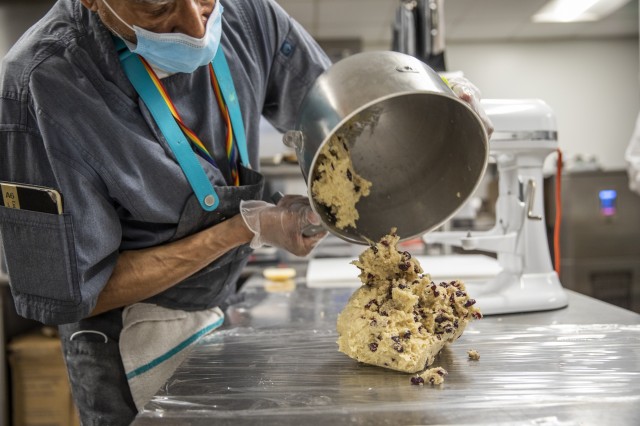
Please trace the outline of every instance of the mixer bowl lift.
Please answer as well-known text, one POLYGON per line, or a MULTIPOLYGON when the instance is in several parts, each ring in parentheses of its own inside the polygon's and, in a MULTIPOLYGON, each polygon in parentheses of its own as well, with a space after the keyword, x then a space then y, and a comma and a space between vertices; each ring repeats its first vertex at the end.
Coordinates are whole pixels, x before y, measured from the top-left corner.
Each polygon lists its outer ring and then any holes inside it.
POLYGON ((497 163, 499 191, 496 206, 496 223, 491 230, 484 232, 433 232, 425 234, 423 238, 426 243, 438 243, 461 247, 466 250, 478 250, 496 253, 498 262, 502 270, 496 277, 487 281, 466 283, 470 293, 474 295, 481 310, 486 315, 551 310, 567 306, 568 298, 552 265, 548 246, 544 215, 543 178, 543 164, 548 155, 556 151, 558 146, 555 116, 550 107, 542 101, 534 99, 512 100, 486 99, 481 103, 494 125, 495 131, 489 143, 490 156, 497 163))

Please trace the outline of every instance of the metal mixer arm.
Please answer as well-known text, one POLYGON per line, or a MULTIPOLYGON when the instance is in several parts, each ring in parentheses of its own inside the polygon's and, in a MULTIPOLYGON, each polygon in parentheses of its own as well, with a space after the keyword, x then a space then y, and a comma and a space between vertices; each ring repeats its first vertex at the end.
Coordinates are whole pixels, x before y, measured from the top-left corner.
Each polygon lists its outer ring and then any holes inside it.
POLYGON ((480 250, 498 253, 514 253, 516 249, 517 236, 517 232, 508 232, 506 234, 497 226, 489 231, 483 232, 435 232, 426 234, 422 237, 425 243, 437 243, 451 245, 461 247, 466 250, 480 250))
POLYGON ((432 244, 436 243, 455 246, 462 247, 462 239, 467 237, 470 234, 467 232, 456 231, 452 232, 432 232, 428 233, 423 236, 423 241, 428 244, 432 244))
POLYGON ((501 235, 475 235, 471 235, 462 240, 462 247, 466 250, 479 250, 488 251, 496 253, 514 253, 516 249, 517 233, 515 232, 511 232, 501 235))

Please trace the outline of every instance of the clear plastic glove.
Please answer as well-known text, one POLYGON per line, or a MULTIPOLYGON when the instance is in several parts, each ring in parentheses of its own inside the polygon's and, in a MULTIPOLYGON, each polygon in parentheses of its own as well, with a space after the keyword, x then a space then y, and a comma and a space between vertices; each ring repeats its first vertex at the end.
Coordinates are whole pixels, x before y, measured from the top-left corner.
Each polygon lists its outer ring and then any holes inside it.
POLYGON ((477 113, 486 129, 488 135, 490 138, 494 130, 493 125, 483 108, 480 102, 481 98, 480 90, 472 83, 464 77, 452 77, 447 79, 450 87, 458 98, 468 103, 475 112, 477 113))
POLYGON ((638 114, 635 129, 625 152, 625 159, 627 163, 627 169, 629 181, 629 186, 632 191, 634 191, 640 195, 640 114, 638 114))
POLYGON ((276 205, 259 200, 241 201, 240 212, 246 225, 255 235, 250 244, 253 249, 266 245, 282 248, 298 256, 305 256, 314 248, 316 244, 326 236, 326 231, 307 237, 303 236, 302 231, 307 225, 321 225, 321 220, 311 208, 307 197, 294 195, 285 195, 276 205))

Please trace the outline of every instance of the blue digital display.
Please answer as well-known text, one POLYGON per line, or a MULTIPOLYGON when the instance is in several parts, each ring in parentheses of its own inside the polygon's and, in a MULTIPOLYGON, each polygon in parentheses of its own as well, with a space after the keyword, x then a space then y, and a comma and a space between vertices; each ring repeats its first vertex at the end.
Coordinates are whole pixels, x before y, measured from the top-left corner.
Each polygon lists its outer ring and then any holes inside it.
POLYGON ((601 190, 599 193, 600 207, 600 211, 603 216, 612 216, 616 214, 616 210, 617 190, 601 190))

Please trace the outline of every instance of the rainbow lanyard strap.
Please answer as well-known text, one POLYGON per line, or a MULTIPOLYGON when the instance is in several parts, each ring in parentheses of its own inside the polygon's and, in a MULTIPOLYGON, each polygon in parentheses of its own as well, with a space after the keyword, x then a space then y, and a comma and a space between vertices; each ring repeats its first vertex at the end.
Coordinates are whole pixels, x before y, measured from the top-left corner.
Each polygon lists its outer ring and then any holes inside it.
MULTIPOLYGON (((199 155, 216 168, 215 161, 199 138, 185 125, 165 91, 162 84, 146 61, 138 55, 131 52, 120 38, 113 37, 124 72, 149 110, 169 145, 192 188, 202 208, 207 211, 214 211, 219 206, 219 197, 197 158, 187 138, 188 137, 199 155)), ((210 75, 216 98, 227 126, 226 149, 229 159, 233 185, 239 185, 239 176, 237 168, 238 154, 245 167, 250 168, 244 125, 233 81, 222 47, 220 47, 209 67, 210 75)))

